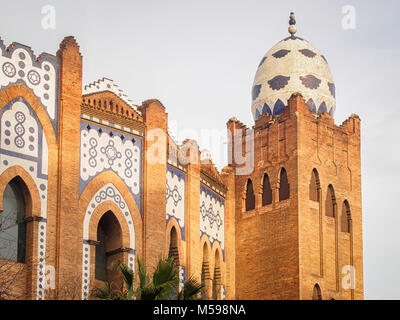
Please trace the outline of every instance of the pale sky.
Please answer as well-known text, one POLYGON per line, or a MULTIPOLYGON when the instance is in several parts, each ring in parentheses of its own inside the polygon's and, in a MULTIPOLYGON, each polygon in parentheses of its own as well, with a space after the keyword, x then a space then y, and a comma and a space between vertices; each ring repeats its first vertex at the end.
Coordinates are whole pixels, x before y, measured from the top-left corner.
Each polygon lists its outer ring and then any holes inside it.
POLYGON ((169 115, 171 130, 179 141, 186 137, 198 140, 201 148, 209 149, 219 169, 226 164, 224 139, 219 143, 210 143, 201 135, 224 133, 227 120, 233 116, 249 126, 254 124, 251 113, 251 90, 256 69, 263 55, 277 42, 288 36, 287 30, 290 10, 296 13, 298 36, 306 39, 323 52, 328 61, 336 86, 337 107, 335 117, 336 124, 340 124, 354 112, 362 119, 362 153, 364 280, 365 299, 400 299, 400 214, 397 204, 400 156, 399 128, 400 118, 400 82, 397 76, 400 69, 400 43, 398 33, 399 0, 374 1, 284 0, 280 1, 256 0, 204 0, 88 1, 20 0, 16 1, 2 1, 0 13, 0 38, 7 44, 17 42, 30 46, 37 55, 44 51, 55 55, 62 38, 73 34, 79 43, 84 63, 84 85, 103 77, 111 78, 137 105, 146 99, 157 98, 164 104, 169 115), (56 29, 42 29, 42 8, 46 5, 53 5, 56 11, 56 29), (356 28, 347 30, 342 27, 342 7, 351 4, 356 10, 356 28))

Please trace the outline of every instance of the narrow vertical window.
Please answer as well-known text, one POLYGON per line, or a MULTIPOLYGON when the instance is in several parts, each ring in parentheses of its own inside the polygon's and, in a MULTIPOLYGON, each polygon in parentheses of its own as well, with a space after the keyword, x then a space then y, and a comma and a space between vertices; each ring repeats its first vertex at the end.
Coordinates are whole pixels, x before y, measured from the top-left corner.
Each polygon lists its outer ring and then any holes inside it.
POLYGON ((177 233, 175 227, 173 227, 171 228, 170 237, 170 244, 169 249, 168 258, 173 258, 174 263, 176 267, 178 267, 180 263, 179 260, 178 241, 177 233))
POLYGON ((248 178, 246 189, 246 198, 245 205, 246 211, 254 210, 255 208, 255 197, 253 185, 251 180, 249 179, 248 178))
MULTIPOLYGON (((168 257, 169 259, 173 259, 174 266, 178 269, 180 264, 179 260, 178 239, 177 232, 175 228, 176 227, 172 227, 170 233, 170 243, 168 257)), ((169 298, 169 299, 174 300, 176 300, 178 296, 178 287, 175 285, 169 298)))
POLYGON ((342 207, 342 216, 341 218, 342 232, 351 233, 351 213, 349 204, 347 200, 345 200, 342 207))
POLYGON ((262 197, 262 206, 266 206, 267 205, 272 204, 272 191, 268 174, 264 174, 263 182, 262 197))
POLYGON ((314 201, 319 202, 319 190, 320 186, 319 177, 318 173, 316 169, 313 169, 312 173, 311 178, 309 189, 309 194, 310 200, 314 201))
POLYGON ((203 251, 202 267, 201 274, 201 283, 203 287, 202 293, 201 294, 201 298, 204 299, 208 299, 207 293, 208 291, 208 283, 210 278, 209 267, 208 247, 207 246, 204 242, 203 251))
POLYGON ((215 255, 215 265, 214 269, 213 286, 213 298, 214 300, 218 300, 220 297, 221 276, 220 261, 220 257, 219 252, 220 251, 216 250, 215 255))
POLYGON ((285 169, 283 168, 282 168, 280 173, 279 192, 279 201, 283 201, 284 200, 289 199, 290 195, 290 188, 289 186, 287 174, 285 169))
POLYGON ((326 202, 326 216, 334 218, 336 217, 335 207, 336 203, 336 201, 334 189, 332 185, 329 185, 328 188, 326 202))

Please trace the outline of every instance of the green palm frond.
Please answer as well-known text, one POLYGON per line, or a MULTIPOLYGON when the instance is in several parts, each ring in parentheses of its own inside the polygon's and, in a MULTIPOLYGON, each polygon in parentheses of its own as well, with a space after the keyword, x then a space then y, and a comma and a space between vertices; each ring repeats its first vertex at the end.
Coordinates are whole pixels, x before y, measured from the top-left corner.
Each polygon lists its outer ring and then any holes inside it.
POLYGON ((183 289, 179 292, 178 296, 178 300, 196 300, 200 299, 199 296, 204 286, 203 285, 198 283, 193 277, 190 277, 190 278, 186 280, 183 289))
POLYGON ((124 295, 126 299, 132 299, 134 295, 134 283, 135 281, 134 272, 130 269, 124 263, 119 260, 117 260, 113 262, 114 266, 118 267, 118 268, 122 274, 123 280, 126 287, 126 293, 125 291, 123 295, 124 295))
POLYGON ((156 269, 153 274, 152 285, 155 288, 160 288, 159 293, 156 300, 161 300, 166 299, 171 296, 172 291, 178 286, 179 279, 178 276, 178 272, 175 266, 172 258, 168 259, 160 259, 157 265, 156 269))
POLYGON ((115 291, 114 290, 108 282, 103 286, 105 287, 99 288, 97 287, 93 288, 90 294, 90 299, 101 300, 121 300, 121 296, 115 291))
POLYGON ((147 271, 145 266, 139 257, 139 256, 137 258, 138 268, 139 286, 140 291, 148 286, 149 278, 147 271))

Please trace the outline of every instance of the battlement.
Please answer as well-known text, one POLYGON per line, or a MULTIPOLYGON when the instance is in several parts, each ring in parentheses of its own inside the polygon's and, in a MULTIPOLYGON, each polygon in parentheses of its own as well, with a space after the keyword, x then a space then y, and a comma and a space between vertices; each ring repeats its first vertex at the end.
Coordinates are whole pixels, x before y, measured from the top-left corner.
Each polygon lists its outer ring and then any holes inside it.
POLYGON ((119 87, 118 85, 114 83, 114 81, 108 78, 103 77, 103 78, 93 82, 88 85, 85 85, 84 89, 83 90, 83 96, 90 95, 90 94, 108 91, 113 93, 122 100, 133 109, 138 113, 138 109, 131 99, 129 99, 127 95, 123 93, 123 92, 119 87))

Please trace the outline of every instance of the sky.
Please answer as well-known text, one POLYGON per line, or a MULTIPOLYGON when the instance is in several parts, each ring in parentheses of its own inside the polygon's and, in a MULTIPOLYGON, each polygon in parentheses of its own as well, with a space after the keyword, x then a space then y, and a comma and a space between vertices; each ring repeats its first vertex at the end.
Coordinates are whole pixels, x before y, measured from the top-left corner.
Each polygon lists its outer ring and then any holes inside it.
POLYGON ((203 0, 91 1, 20 0, 2 2, 0 14, 0 37, 7 45, 17 42, 30 46, 37 55, 43 52, 55 54, 63 37, 72 35, 76 38, 83 56, 83 83, 88 84, 103 77, 113 79, 135 104, 154 97, 162 102, 168 114, 171 133, 179 143, 186 138, 196 138, 201 148, 208 148, 219 170, 226 164, 226 123, 233 115, 250 127, 254 124, 251 112, 251 90, 257 66, 265 53, 275 44, 287 36, 289 13, 295 11, 299 36, 306 39, 323 52, 329 63, 336 87, 336 105, 335 122, 339 125, 353 113, 359 115, 362 121, 362 186, 363 208, 364 287, 366 299, 400 299, 400 214, 397 203, 400 156, 399 128, 400 118, 400 83, 398 76, 400 69, 400 43, 398 35, 398 14, 400 7, 398 0, 372 1, 353 0, 283 0, 279 1, 257 0, 203 0), (55 9, 55 24, 48 28, 46 4, 55 9), (342 11, 346 5, 354 9, 354 24, 346 24, 349 11, 342 11), (220 142, 215 143, 208 137, 221 135, 220 142))

